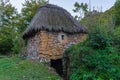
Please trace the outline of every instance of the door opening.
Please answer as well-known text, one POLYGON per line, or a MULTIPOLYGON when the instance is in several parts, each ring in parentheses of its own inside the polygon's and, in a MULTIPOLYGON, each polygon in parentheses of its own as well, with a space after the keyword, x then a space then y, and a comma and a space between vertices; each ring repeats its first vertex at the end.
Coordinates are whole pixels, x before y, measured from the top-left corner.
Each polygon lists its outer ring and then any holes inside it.
POLYGON ((62 59, 58 59, 56 60, 51 60, 50 64, 51 62, 51 67, 53 67, 60 76, 63 77, 63 70, 62 59))

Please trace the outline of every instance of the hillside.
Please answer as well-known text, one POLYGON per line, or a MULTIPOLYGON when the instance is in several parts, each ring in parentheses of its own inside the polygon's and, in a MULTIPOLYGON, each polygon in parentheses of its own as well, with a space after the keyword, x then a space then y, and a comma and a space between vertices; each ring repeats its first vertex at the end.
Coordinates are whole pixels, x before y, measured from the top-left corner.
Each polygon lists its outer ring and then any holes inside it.
MULTIPOLYGON (((114 5, 113 7, 112 7, 108 10, 104 12, 95 11, 91 12, 81 20, 81 23, 85 25, 88 29, 88 32, 87 39, 84 41, 75 45, 74 45, 66 50, 64 56, 65 65, 67 65, 66 74, 70 80, 120 80, 120 42, 120 25, 116 25, 115 9, 114 5), (69 72, 70 74, 67 73, 69 72)), ((117 14, 118 18, 120 15, 118 16, 117 14)), ((118 11, 117 9, 116 12, 118 11)), ((119 22, 119 19, 118 20, 119 22)))
POLYGON ((61 78, 53 71, 49 70, 49 68, 42 63, 35 62, 27 60, 23 60, 20 58, 13 57, 11 58, 5 57, 7 58, 0 58, 0 80, 61 80, 61 78))

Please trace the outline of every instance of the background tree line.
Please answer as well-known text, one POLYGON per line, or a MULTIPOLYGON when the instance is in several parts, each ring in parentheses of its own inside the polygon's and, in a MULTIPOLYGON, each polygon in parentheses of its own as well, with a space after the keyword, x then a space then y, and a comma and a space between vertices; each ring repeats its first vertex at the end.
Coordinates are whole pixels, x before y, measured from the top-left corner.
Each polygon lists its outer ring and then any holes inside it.
POLYGON ((47 1, 45 0, 25 0, 25 3, 21 4, 23 5, 22 9, 20 13, 18 13, 17 9, 14 7, 13 6, 10 2, 9 0, 0 0, 0 54, 13 54, 24 53, 25 44, 22 38, 22 35, 24 31, 29 24, 31 20, 39 6, 41 6, 47 3, 47 1))

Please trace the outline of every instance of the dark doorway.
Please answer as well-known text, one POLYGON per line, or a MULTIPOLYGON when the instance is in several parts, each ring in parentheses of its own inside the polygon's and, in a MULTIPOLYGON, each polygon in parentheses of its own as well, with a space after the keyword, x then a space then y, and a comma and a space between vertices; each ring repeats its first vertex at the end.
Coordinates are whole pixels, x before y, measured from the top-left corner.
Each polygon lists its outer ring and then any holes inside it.
POLYGON ((63 74, 63 70, 62 59, 58 59, 56 60, 51 60, 51 68, 52 66, 55 70, 56 68, 56 71, 62 78, 63 74))

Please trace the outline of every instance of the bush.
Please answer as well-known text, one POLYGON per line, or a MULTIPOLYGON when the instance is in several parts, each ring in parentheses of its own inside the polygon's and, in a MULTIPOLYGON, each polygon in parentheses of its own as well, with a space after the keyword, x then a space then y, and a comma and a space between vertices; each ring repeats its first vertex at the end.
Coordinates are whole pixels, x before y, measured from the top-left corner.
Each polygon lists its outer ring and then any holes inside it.
POLYGON ((120 0, 116 0, 114 7, 115 5, 115 15, 114 13, 115 17, 115 24, 116 26, 120 26, 120 0))
POLYGON ((113 39, 111 37, 110 33, 104 33, 104 30, 102 33, 101 29, 97 29, 100 31, 92 31, 95 32, 94 34, 92 33, 89 35, 87 40, 83 42, 78 44, 71 47, 66 50, 64 55, 68 57, 70 62, 67 62, 69 67, 70 76, 70 80, 120 80, 120 54, 117 47, 114 47, 113 43, 113 39))
POLYGON ((25 41, 21 38, 23 37, 19 36, 15 39, 13 39, 13 42, 14 46, 12 48, 12 52, 15 54, 19 54, 20 53, 25 54, 25 50, 26 46, 25 41))
POLYGON ((70 76, 70 80, 100 80, 98 79, 103 80, 108 80, 112 79, 114 80, 118 80, 120 79, 119 74, 120 76, 120 71, 119 66, 120 68, 120 61, 119 63, 120 58, 119 54, 116 48, 110 47, 106 47, 105 49, 101 50, 97 50, 93 49, 90 47, 88 47, 82 44, 77 44, 79 45, 76 45, 67 50, 66 51, 67 54, 69 52, 70 55, 69 56, 71 60, 70 65, 70 72, 71 72, 70 76))
POLYGON ((5 54, 3 55, 7 54, 10 54, 12 50, 13 44, 12 39, 11 39, 7 37, 6 38, 2 38, 0 41, 0 54, 5 54))
POLYGON ((102 26, 98 27, 97 27, 92 30, 89 34, 89 40, 88 41, 90 46, 95 49, 103 49, 108 46, 111 46, 113 43, 111 36, 112 35, 107 35, 110 34, 111 31, 107 30, 107 29, 102 27, 102 26))
POLYGON ((120 53, 120 27, 117 27, 114 31, 113 36, 114 46, 118 48, 120 53))

